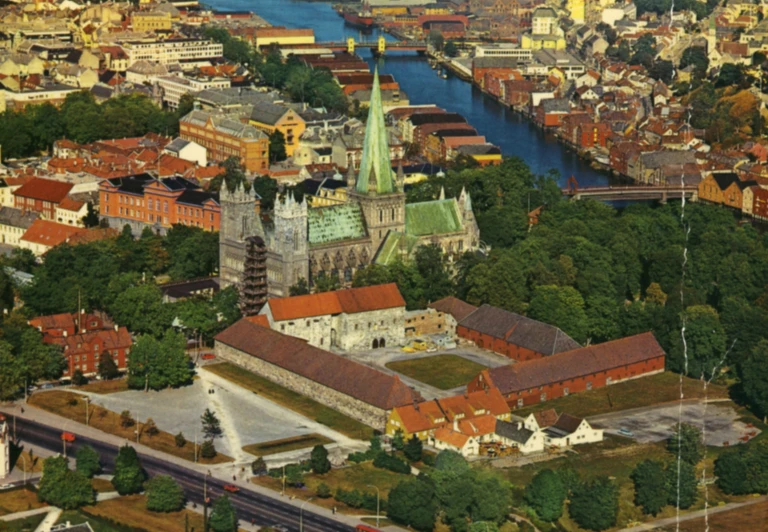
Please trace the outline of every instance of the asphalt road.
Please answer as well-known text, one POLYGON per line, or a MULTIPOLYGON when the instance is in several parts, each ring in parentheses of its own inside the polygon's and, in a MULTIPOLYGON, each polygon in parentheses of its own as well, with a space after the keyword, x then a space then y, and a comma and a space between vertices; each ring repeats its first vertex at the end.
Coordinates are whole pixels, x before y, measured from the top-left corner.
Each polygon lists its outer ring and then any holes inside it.
MULTIPOLYGON (((229 495, 240 519, 248 523, 254 518, 257 525, 264 526, 280 524, 292 531, 299 531, 299 508, 246 489, 241 489, 238 493, 229 495)), ((203 497, 204 474, 146 455, 139 453, 143 467, 150 476, 165 474, 174 477, 183 488, 188 500, 202 505, 203 497)), ((20 418, 16 420, 18 438, 22 441, 57 452, 62 452, 61 430, 20 418)), ((106 473, 113 469, 118 447, 85 437, 77 436, 75 442, 67 444, 67 456, 73 456, 79 446, 87 444, 93 447, 101 456, 101 461, 106 473)), ((305 509, 303 513, 304 530, 308 532, 353 532, 353 527, 316 514, 305 509)), ((227 493, 223 488, 225 482, 209 477, 207 481, 208 497, 212 499, 227 493)))

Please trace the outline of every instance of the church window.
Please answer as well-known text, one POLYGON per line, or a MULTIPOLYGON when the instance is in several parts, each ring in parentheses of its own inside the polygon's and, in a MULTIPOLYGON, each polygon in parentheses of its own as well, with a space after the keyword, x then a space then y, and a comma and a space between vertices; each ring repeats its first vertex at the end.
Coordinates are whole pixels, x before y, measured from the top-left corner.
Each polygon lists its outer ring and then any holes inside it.
POLYGON ((460 240, 458 243, 458 250, 459 252, 463 251, 463 240, 460 240))
POLYGON ((383 222, 383 210, 380 209, 379 212, 379 221, 382 222, 383 222))
POLYGON ((379 238, 382 238, 382 232, 380 229, 379 234, 379 238))
POLYGON ((164 212, 168 213, 168 202, 166 201, 164 201, 164 212))
POLYGON ((391 209, 391 220, 394 221, 395 221, 395 209, 393 209, 395 208, 391 209))
POLYGON ((356 323, 354 326, 354 330, 358 330, 359 324, 356 323))

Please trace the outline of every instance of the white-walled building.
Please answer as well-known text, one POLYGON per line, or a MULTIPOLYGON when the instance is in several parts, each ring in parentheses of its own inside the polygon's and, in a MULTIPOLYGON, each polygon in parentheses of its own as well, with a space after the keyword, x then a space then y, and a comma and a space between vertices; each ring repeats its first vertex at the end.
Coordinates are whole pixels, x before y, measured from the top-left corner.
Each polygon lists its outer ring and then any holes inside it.
POLYGON ((166 146, 163 151, 168 154, 186 161, 192 162, 203 168, 208 165, 206 148, 195 142, 183 139, 178 137, 166 146))
POLYGON ((9 425, 4 415, 0 413, 0 479, 6 478, 10 473, 10 465, 11 445, 9 429, 9 425))
POLYGON ((149 42, 138 41, 125 43, 123 47, 129 59, 129 65, 141 60, 165 64, 177 63, 192 65, 223 56, 223 45, 212 41, 195 39, 169 39, 149 42))
POLYGON ((218 78, 198 79, 189 78, 182 76, 167 75, 150 78, 150 82, 159 86, 162 90, 162 101, 171 109, 175 109, 178 107, 181 97, 187 94, 194 94, 202 90, 214 88, 231 88, 231 82, 229 78, 222 77, 218 78))

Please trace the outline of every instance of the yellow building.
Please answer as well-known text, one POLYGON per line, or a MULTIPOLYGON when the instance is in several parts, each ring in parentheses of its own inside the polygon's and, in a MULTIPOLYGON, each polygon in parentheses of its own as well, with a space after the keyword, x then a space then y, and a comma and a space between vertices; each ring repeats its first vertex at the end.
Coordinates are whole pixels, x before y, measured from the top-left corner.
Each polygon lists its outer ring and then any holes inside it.
MULTIPOLYGON (((529 49, 534 50, 547 49, 564 50, 566 47, 566 41, 562 30, 558 25, 557 13, 551 7, 539 7, 534 10, 532 17, 531 34, 523 34, 521 45, 522 49, 529 49)), ((585 1, 583 0, 568 0, 571 1, 585 1)))
POLYGON ((306 190, 307 186, 305 181, 305 189, 307 194, 309 205, 312 208, 332 206, 346 203, 347 199, 347 182, 338 174, 332 179, 325 178, 318 186, 316 190, 306 190))
POLYGON ((134 31, 139 32, 152 32, 160 30, 170 30, 172 27, 172 23, 171 14, 167 12, 148 11, 150 12, 137 12, 133 13, 131 20, 134 31))
POLYGON ((564 36, 554 35, 538 35, 524 34, 522 37, 521 48, 526 49, 537 50, 544 49, 565 50, 566 46, 566 42, 564 36))
POLYGON ((586 15, 586 0, 568 0, 566 4, 567 8, 570 13, 570 18, 576 23, 584 23, 586 15))
POLYGON ((276 44, 280 46, 301 45, 311 45, 315 43, 315 37, 313 29, 291 29, 279 27, 267 27, 265 28, 257 28, 254 35, 253 41, 253 45, 258 49, 276 44))
POLYGON ((297 112, 292 109, 271 103, 262 103, 254 106, 249 120, 251 125, 270 135, 276 130, 282 131, 285 139, 286 156, 291 157, 299 143, 299 139, 306 129, 306 123, 297 112))
POLYGON ((391 7, 372 7, 372 14, 375 16, 389 16, 404 15, 408 14, 408 9, 404 6, 395 6, 391 7))

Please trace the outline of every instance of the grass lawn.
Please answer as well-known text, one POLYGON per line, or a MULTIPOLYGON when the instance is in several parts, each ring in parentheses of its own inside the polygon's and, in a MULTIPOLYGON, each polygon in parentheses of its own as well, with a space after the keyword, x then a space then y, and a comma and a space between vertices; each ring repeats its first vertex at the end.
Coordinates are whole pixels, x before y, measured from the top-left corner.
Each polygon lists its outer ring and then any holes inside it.
MULTIPOLYGON (((82 396, 71 392, 55 390, 42 393, 33 394, 29 400, 29 404, 48 411, 55 414, 81 423, 85 421, 85 403, 82 396)), ((135 427, 122 427, 120 414, 92 404, 90 418, 90 425, 95 428, 131 441, 135 441, 135 427)), ((176 447, 174 436, 161 430, 158 434, 151 436, 143 434, 144 424, 140 423, 142 434, 139 442, 156 450, 170 454, 194 462, 194 444, 189 442, 182 448, 176 447)), ((230 457, 219 453, 214 459, 207 459, 199 458, 199 462, 213 464, 232 461, 230 457)))
POLYGON ((41 472, 43 460, 35 454, 25 450, 17 448, 14 444, 12 448, 11 461, 11 469, 29 473, 41 472))
POLYGON ((75 389, 88 392, 100 394, 108 394, 126 391, 128 390, 127 382, 127 378, 117 378, 119 379, 107 380, 95 380, 83 386, 74 387, 75 389))
POLYGON ((205 370, 209 371, 283 406, 330 428, 353 438, 368 440, 374 435, 372 428, 302 395, 278 385, 264 378, 229 363, 220 363, 205 366, 205 370))
POLYGON ((36 530, 38 526, 43 520, 47 514, 41 513, 41 514, 6 522, 0 522, 0 531, 5 532, 31 532, 36 530))
MULTIPOLYGON (((710 532, 730 532, 737 528, 740 530, 764 530, 768 521, 768 501, 767 501, 731 510, 727 510, 719 513, 710 513, 708 520, 710 532)), ((705 530, 704 518, 680 522, 680 532, 697 532, 705 530)), ((674 531, 676 526, 672 526, 661 529, 665 531, 674 531)))
MULTIPOLYGON (((139 529, 144 530, 154 530, 166 532, 185 532, 185 520, 188 516, 189 530, 202 531, 203 527, 203 518, 202 514, 186 510, 168 513, 157 513, 148 511, 145 506, 146 500, 143 495, 132 495, 100 502, 94 506, 83 507, 82 512, 89 521, 91 516, 95 516, 102 521, 101 526, 111 526, 112 528, 94 528, 97 532, 111 530, 120 532, 139 529)), ((66 518, 59 521, 66 522, 66 518)))
POLYGON ((92 478, 91 482, 93 489, 98 493, 107 493, 116 491, 114 487, 110 481, 102 478, 92 478))
POLYGON ((243 446, 243 450, 255 456, 263 456, 280 453, 322 445, 333 443, 333 440, 316 433, 304 435, 243 446))
MULTIPOLYGON (((409 476, 374 467, 371 461, 359 464, 354 464, 343 468, 333 469, 324 475, 317 475, 310 473, 304 474, 305 487, 301 488, 286 487, 286 494, 302 499, 314 498, 312 503, 328 508, 335 506, 346 513, 357 514, 371 514, 369 510, 349 508, 331 497, 326 499, 316 497, 317 486, 322 483, 328 484, 333 494, 340 487, 346 490, 358 489, 363 492, 375 493, 375 489, 368 485, 373 485, 379 487, 382 500, 386 499, 390 490, 401 481, 409 478, 409 476)), ((253 482, 262 485, 279 492, 282 488, 282 479, 267 476, 253 477, 253 482)))
MULTIPOLYGON (((554 408, 559 412, 583 417, 670 402, 678 400, 680 396, 679 375, 670 372, 660 374, 624 382, 601 388, 551 400, 539 405, 513 410, 514 414, 524 417, 533 412, 550 408, 554 408)), ((703 398, 705 392, 699 379, 683 378, 683 388, 686 399, 703 398)), ((709 386, 708 399, 729 398, 727 387, 713 384, 709 386)))
POLYGON ((38 501, 36 492, 28 489, 19 487, 11 489, 0 491, 0 515, 6 515, 38 508, 43 507, 47 505, 38 501))
POLYGON ((487 367, 459 356, 450 354, 442 354, 426 357, 392 362, 385 364, 387 368, 439 389, 446 390, 465 385, 487 367))

